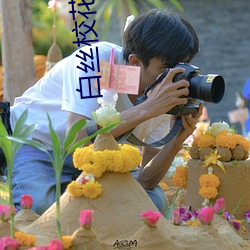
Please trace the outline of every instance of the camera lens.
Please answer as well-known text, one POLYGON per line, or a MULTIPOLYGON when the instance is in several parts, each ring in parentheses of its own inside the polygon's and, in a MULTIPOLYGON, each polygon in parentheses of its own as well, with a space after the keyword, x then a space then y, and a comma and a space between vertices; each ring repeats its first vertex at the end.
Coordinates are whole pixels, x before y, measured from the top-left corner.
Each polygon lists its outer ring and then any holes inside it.
POLYGON ((196 75, 190 78, 189 81, 190 84, 189 89, 189 96, 195 99, 199 99, 203 100, 207 102, 215 103, 219 103, 222 99, 224 95, 225 89, 225 83, 223 77, 219 75, 211 74, 207 74, 209 75, 196 75))

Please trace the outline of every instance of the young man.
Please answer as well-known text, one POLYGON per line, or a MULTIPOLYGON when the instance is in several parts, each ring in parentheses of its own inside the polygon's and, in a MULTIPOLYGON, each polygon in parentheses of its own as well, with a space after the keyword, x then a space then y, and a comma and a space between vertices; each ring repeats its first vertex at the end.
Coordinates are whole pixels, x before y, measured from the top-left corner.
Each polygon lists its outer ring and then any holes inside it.
MULTIPOLYGON (((114 64, 124 64, 137 66, 141 67, 139 91, 138 95, 142 94, 145 88, 153 82, 162 73, 169 67, 169 72, 162 82, 155 86, 151 91, 147 100, 137 106, 133 105, 136 95, 119 94, 118 101, 116 107, 117 111, 121 113, 121 120, 127 121, 111 131, 115 138, 133 129, 136 135, 147 144, 163 138, 169 131, 171 121, 176 120, 174 115, 170 120, 170 115, 165 114, 177 105, 187 104, 187 98, 182 97, 189 94, 188 88, 189 84, 185 79, 173 83, 173 78, 176 74, 184 71, 184 69, 173 67, 179 62, 190 62, 199 50, 199 43, 196 33, 190 24, 178 16, 167 11, 157 10, 152 10, 134 19, 129 25, 124 33, 123 47, 107 42, 100 42, 80 49, 88 54, 98 49, 99 60, 109 61, 112 48, 115 48, 114 64)), ((38 128, 32 135, 32 139, 40 141, 51 148, 51 144, 46 111, 50 115, 56 132, 62 141, 69 129, 76 121, 83 118, 92 119, 92 112, 99 108, 96 98, 80 98, 79 88, 79 79, 84 79, 94 74, 90 71, 86 72, 79 69, 82 60, 76 55, 82 55, 79 49, 75 53, 59 62, 38 82, 21 96, 15 99, 15 103, 11 109, 11 123, 14 128, 15 122, 24 110, 28 108, 29 113, 27 125, 38 123, 38 128)), ((34 198, 33 210, 40 214, 44 212, 55 200, 55 178, 53 169, 47 155, 35 148, 25 145, 18 151, 15 160, 13 174, 13 196, 16 207, 20 210, 20 197, 24 194, 29 194, 34 198)), ((143 187, 148 193, 160 211, 166 212, 168 204, 163 191, 159 188, 159 183, 170 166, 175 156, 182 147, 183 142, 195 131, 197 121, 201 114, 203 105, 200 103, 198 115, 194 116, 190 115, 181 116, 183 127, 174 138, 160 149, 148 147, 143 148, 143 160, 138 172, 133 173, 143 187)), ((62 175, 62 191, 66 188, 68 183, 79 175, 79 171, 73 167, 71 155, 66 160, 62 175)), ((91 81, 92 87, 92 96, 99 94, 96 88, 95 79, 91 81)), ((89 95, 89 88, 86 84, 81 86, 83 96, 89 95)), ((87 136, 86 127, 77 134, 79 139, 87 136)), ((89 61, 89 67, 93 66, 89 61)))

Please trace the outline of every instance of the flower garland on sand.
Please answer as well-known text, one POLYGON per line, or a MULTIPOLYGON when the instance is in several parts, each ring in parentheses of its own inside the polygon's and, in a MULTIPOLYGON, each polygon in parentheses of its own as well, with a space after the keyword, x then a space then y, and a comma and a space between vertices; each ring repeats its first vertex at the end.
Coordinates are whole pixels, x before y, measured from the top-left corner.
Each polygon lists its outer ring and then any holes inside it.
MULTIPOLYGON (((68 191, 73 197, 84 196, 88 198, 94 199, 100 196, 102 192, 102 188, 100 183, 96 179, 100 178, 104 173, 110 171, 123 173, 128 172, 141 164, 141 154, 138 148, 132 146, 127 144, 121 145, 116 142, 110 133, 104 133, 97 136, 94 143, 86 147, 78 148, 74 151, 73 160, 74 167, 83 171, 84 176, 80 182, 72 181, 68 186, 68 191)), ((98 101, 102 106, 92 114, 97 124, 104 127, 110 124, 120 121, 120 114, 116 111, 115 107, 118 96, 114 90, 105 91, 107 90, 101 90, 102 98, 98 98, 98 101)))
POLYGON ((173 184, 178 187, 182 189, 188 188, 187 187, 188 170, 188 168, 182 165, 181 166, 177 166, 176 169, 176 170, 173 176, 172 177, 173 184))
MULTIPOLYGON (((208 155, 213 154, 210 160, 216 160, 219 165, 221 161, 228 162, 234 160, 246 160, 248 157, 248 153, 250 149, 250 141, 242 135, 237 134, 231 129, 227 123, 223 122, 214 123, 200 136, 195 138, 191 146, 190 150, 190 154, 191 158, 205 160, 208 155)), ((209 159, 206 160, 209 161, 209 159)))
POLYGON ((218 193, 217 189, 220 184, 220 182, 219 178, 215 175, 213 173, 213 169, 214 168, 210 167, 208 169, 208 174, 204 174, 200 176, 199 181, 200 185, 199 194, 205 199, 203 203, 202 202, 202 206, 207 206, 209 202, 210 199, 214 199, 217 197, 218 193))

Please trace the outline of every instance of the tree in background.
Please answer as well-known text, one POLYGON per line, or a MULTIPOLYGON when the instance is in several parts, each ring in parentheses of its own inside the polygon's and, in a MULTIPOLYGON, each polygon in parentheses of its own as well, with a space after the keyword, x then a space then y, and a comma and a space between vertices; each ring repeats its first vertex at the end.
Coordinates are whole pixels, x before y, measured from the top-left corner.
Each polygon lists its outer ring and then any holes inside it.
POLYGON ((19 95, 35 82, 35 72, 33 59, 34 57, 34 52, 32 42, 32 11, 31 4, 32 0, 24 0, 20 1, 12 0, 6 1, 1 1, 3 10, 2 15, 2 25, 3 29, 2 36, 2 56, 4 68, 4 82, 3 86, 4 90, 4 99, 12 103, 15 97, 19 95))

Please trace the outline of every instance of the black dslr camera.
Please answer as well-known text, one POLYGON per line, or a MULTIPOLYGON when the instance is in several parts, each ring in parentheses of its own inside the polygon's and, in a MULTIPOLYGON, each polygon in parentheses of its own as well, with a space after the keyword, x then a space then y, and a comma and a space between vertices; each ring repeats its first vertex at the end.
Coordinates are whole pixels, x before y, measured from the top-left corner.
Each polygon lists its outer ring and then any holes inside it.
MULTIPOLYGON (((173 79, 173 83, 182 79, 186 79, 190 83, 189 90, 189 95, 184 98, 188 98, 188 103, 184 105, 178 105, 166 113, 181 116, 191 114, 197 114, 198 110, 198 106, 194 104, 195 100, 193 99, 198 99, 203 100, 207 102, 214 103, 219 103, 222 99, 224 95, 225 87, 225 83, 223 77, 217 74, 199 75, 200 69, 193 65, 185 63, 179 63, 174 67, 180 67, 185 69, 185 72, 176 74, 173 79)), ((142 96, 138 97, 135 102, 135 106, 143 102, 148 98, 147 95, 148 91, 150 90, 164 79, 169 71, 169 68, 157 78, 155 82, 148 86, 145 90, 142 96)))

